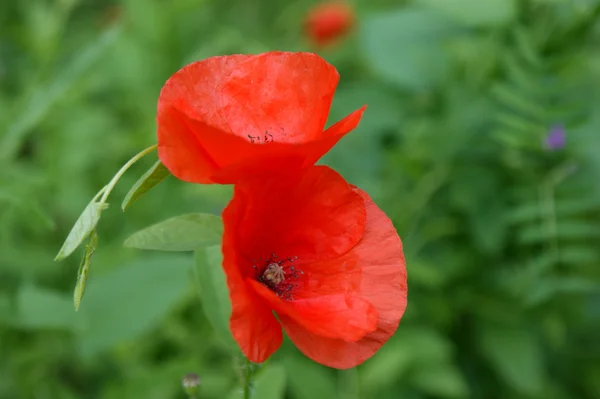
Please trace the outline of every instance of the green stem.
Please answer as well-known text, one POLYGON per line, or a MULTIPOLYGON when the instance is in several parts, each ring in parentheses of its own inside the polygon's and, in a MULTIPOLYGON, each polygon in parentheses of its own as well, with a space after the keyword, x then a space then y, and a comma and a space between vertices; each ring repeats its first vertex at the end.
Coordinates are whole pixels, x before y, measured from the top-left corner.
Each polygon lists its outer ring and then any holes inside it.
POLYGON ((243 365, 243 399, 251 399, 251 392, 253 381, 253 364, 246 358, 243 365))
POLYGON ((103 205, 106 201, 109 195, 116 185, 119 180, 126 171, 136 162, 144 156, 153 151, 157 148, 157 143, 143 150, 130 159, 126 164, 122 166, 120 170, 116 173, 109 183, 103 188, 104 192, 102 197, 99 203, 103 205))

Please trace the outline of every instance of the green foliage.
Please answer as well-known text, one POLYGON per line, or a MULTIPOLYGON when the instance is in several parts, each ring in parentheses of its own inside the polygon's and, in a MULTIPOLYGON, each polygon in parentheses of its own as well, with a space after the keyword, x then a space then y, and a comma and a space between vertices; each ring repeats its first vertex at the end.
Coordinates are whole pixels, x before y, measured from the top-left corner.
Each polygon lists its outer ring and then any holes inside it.
POLYGON ((271 399, 283 399, 285 393, 286 377, 285 370, 281 365, 273 364, 268 364, 260 373, 257 377, 253 396, 256 398, 271 399))
POLYGON ((448 67, 446 54, 442 50, 442 41, 450 34, 456 32, 457 28, 455 24, 438 14, 417 8, 410 9, 399 9, 393 12, 383 12, 379 15, 374 15, 365 20, 361 37, 365 51, 365 55, 375 70, 390 81, 411 89, 419 89, 428 88, 440 82, 446 75, 448 67))
POLYGON ((177 216, 151 226, 131 235, 124 243, 125 247, 150 250, 169 251, 191 251, 220 243, 223 229, 220 217, 210 214, 186 214, 188 215, 177 216))
POLYGON ((490 0, 483 2, 476 0, 418 0, 417 3, 422 4, 449 16, 459 22, 471 26, 481 26, 486 27, 505 24, 510 22, 515 18, 517 10, 516 0, 490 0))
POLYGON ((126 195, 122 203, 121 207, 123 211, 139 198, 170 175, 170 171, 158 160, 147 172, 143 174, 126 195))
POLYGON ((210 322, 218 338, 224 341, 233 348, 236 348, 229 328, 229 320, 231 313, 231 304, 229 298, 225 274, 221 266, 222 260, 221 248, 220 245, 215 245, 197 251, 195 255, 195 275, 202 306, 207 318, 210 322))
POLYGON ((78 270, 77 275, 76 286, 74 292, 74 300, 75 310, 78 310, 85 291, 85 288, 88 277, 91 260, 92 256, 96 249, 98 244, 98 236, 95 230, 93 230, 90 235, 89 241, 85 248, 85 252, 78 270))
POLYGON ((60 260, 65 258, 72 254, 74 250, 78 248, 85 239, 95 230, 100 218, 102 211, 108 207, 108 205, 98 201, 100 195, 104 193, 104 189, 97 194, 97 195, 86 207, 77 220, 72 228, 55 258, 55 260, 60 260))
POLYGON ((589 399, 597 397, 600 375, 599 250, 600 202, 600 113, 599 1, 593 0, 451 0, 357 1, 357 30, 335 48, 314 49, 302 37, 302 18, 314 1, 218 0, 24 1, 0 1, 0 385, 0 398, 183 398, 180 378, 191 371, 201 375, 200 398, 239 397, 227 318, 230 311, 218 245, 222 228, 217 216, 231 196, 231 187, 190 185, 171 178, 158 162, 142 160, 128 173, 113 174, 137 151, 155 143, 156 99, 165 80, 185 63, 214 55, 280 50, 317 51, 339 68, 341 79, 328 123, 333 123, 360 106, 369 105, 361 123, 321 161, 338 169, 350 182, 366 189, 393 221, 404 242, 410 287, 408 309, 395 336, 373 357, 355 370, 334 371, 306 359, 288 340, 258 375, 256 396, 267 398, 414 399, 453 398, 500 399, 589 399), (80 211, 106 183, 127 213, 106 208, 97 196, 72 230, 80 211), (550 152, 543 141, 554 124, 565 126, 566 147, 550 152), (135 247, 196 253, 168 254, 146 253, 121 246, 130 235, 158 220, 168 220, 135 234, 135 247), (94 232, 100 237, 93 268, 88 268, 92 246, 80 251, 84 261, 69 256, 94 232), (66 236, 60 263, 51 262, 66 236), (86 291, 78 313, 73 310, 73 298, 78 299, 86 291))

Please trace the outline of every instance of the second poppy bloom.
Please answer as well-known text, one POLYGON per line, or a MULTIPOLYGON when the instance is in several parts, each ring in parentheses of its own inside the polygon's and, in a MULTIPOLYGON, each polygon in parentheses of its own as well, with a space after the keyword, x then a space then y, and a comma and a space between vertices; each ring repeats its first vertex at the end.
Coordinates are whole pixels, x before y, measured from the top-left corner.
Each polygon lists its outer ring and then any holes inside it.
POLYGON ((195 183, 215 183, 230 184, 251 176, 280 169, 291 169, 311 166, 345 135, 357 126, 364 111, 364 107, 324 130, 339 75, 335 68, 317 55, 309 53, 270 52, 258 55, 238 55, 214 57, 188 65, 177 72, 167 81, 159 96, 157 118, 158 155, 163 164, 179 179, 195 183))
POLYGON ((306 33, 315 45, 320 46, 326 46, 334 43, 339 39, 348 33, 355 23, 355 18, 354 9, 347 3, 340 1, 325 2, 316 6, 310 10, 305 21, 305 25, 306 33))
POLYGON ((328 366, 343 369, 356 366, 372 356, 394 333, 405 310, 407 290, 405 265, 401 242, 391 222, 363 191, 350 185, 336 172, 324 166, 314 166, 301 170, 241 181, 235 186, 234 197, 224 211, 223 262, 232 303, 231 329, 235 339, 248 359, 254 362, 263 362, 281 345, 283 328, 298 348, 311 359, 328 366))

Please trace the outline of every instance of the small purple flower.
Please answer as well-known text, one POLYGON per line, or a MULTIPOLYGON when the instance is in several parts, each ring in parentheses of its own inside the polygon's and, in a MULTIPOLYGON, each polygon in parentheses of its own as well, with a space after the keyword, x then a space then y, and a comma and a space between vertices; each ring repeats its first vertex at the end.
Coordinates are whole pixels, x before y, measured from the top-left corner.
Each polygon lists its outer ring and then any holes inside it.
POLYGON ((552 151, 560 150, 565 147, 566 141, 566 135, 564 127, 561 125, 554 125, 550 130, 545 140, 546 148, 552 151))

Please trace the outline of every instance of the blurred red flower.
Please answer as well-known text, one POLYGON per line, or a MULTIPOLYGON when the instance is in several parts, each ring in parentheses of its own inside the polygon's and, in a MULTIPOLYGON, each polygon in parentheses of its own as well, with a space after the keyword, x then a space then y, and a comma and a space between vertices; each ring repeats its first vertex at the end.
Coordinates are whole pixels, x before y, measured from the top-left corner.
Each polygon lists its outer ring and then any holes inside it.
POLYGON ((336 172, 326 166, 315 166, 293 172, 241 181, 236 185, 233 198, 224 211, 223 263, 232 302, 231 330, 236 341, 249 360, 258 363, 265 361, 281 345, 283 328, 294 343, 307 357, 327 366, 343 369, 356 366, 372 356, 394 333, 405 310, 407 291, 405 262, 401 242, 390 220, 363 191, 350 185, 336 172))
POLYGON ((305 22, 305 28, 307 36, 318 46, 325 46, 331 44, 344 35, 352 28, 355 22, 355 16, 354 9, 347 3, 340 1, 333 1, 320 4, 312 8, 308 13, 305 22))
POLYGON ((358 125, 365 107, 355 111, 323 132, 339 77, 337 70, 317 55, 308 53, 268 52, 258 55, 237 55, 213 57, 186 66, 174 74, 163 87, 158 100, 157 126, 158 152, 160 160, 179 179, 195 183, 235 183, 240 179, 283 168, 307 167, 313 164, 344 136, 358 125))

